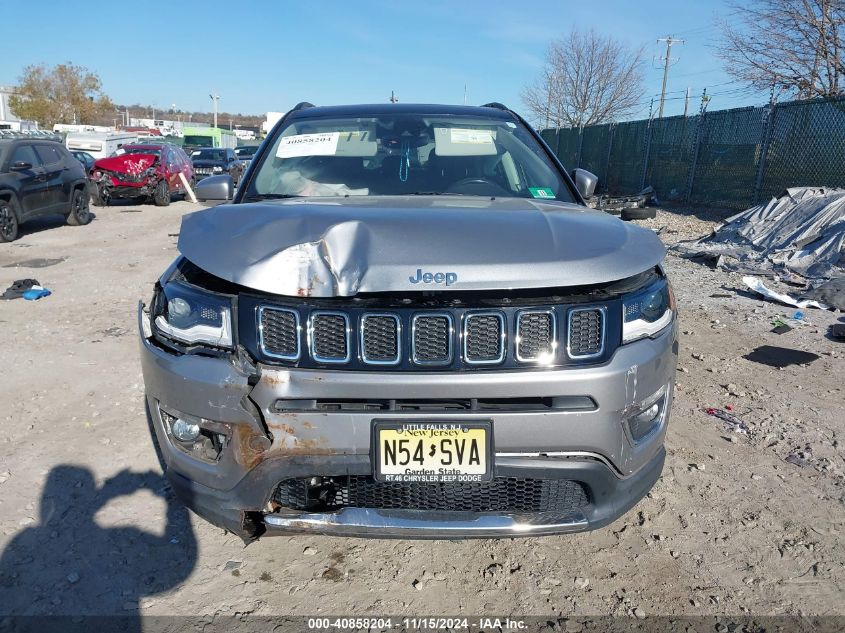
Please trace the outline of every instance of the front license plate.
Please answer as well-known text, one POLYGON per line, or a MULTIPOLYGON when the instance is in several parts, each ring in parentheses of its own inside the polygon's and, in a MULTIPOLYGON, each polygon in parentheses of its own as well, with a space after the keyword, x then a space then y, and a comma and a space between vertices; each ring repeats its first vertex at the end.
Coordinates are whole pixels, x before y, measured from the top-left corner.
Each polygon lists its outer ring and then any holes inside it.
POLYGON ((466 482, 491 480, 492 476, 492 422, 398 422, 376 421, 373 426, 373 457, 375 478, 380 481, 409 482, 466 482))

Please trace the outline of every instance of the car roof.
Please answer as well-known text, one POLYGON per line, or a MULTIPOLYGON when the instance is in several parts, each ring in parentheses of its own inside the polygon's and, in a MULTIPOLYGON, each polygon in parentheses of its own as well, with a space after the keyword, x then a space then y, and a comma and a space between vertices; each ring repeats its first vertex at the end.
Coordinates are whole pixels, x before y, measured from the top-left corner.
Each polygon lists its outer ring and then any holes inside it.
POLYGON ((505 120, 515 120, 515 115, 503 106, 472 106, 437 104, 382 104, 319 106, 304 106, 289 112, 286 118, 295 119, 356 116, 360 117, 375 116, 390 114, 443 115, 476 116, 505 120))

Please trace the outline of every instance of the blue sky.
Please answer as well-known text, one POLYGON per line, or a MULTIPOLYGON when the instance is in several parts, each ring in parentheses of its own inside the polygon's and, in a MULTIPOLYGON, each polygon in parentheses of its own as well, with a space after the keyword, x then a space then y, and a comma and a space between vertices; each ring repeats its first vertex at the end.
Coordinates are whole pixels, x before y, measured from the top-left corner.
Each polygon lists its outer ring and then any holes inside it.
POLYGON ((4 30, 4 53, 0 58, 0 84, 14 84, 26 64, 70 61, 98 72, 108 95, 118 103, 148 103, 163 108, 211 111, 210 91, 221 95, 220 110, 257 114, 272 110, 284 111, 303 99, 318 104, 383 102, 394 90, 400 101, 462 103, 466 84, 469 104, 500 101, 521 112, 520 90, 538 74, 548 42, 577 25, 611 35, 634 47, 645 47, 647 94, 641 114, 648 113, 648 97, 660 93, 663 48, 655 40, 671 33, 687 42, 672 49, 677 60, 670 72, 666 115, 683 113, 683 91, 690 86, 695 96, 690 107, 696 111, 702 87, 713 95, 709 110, 763 102, 767 97, 730 81, 710 46, 718 32, 713 19, 730 13, 723 0, 596 0, 589 2, 566 0, 479 1, 473 0, 368 0, 338 1, 174 2, 113 3, 106 9, 72 10, 66 1, 40 0, 39 15, 62 16, 51 20, 39 19, 37 30, 27 25, 33 20, 30 5, 15 2, 4 9, 5 24, 21 26, 4 30))

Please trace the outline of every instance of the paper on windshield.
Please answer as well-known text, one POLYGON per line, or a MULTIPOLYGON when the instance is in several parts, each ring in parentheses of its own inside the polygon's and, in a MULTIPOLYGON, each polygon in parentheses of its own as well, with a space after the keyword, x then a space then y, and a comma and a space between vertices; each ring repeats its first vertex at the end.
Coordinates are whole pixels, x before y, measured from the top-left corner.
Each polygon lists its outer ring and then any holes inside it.
POLYGON ((309 156, 328 156, 336 154, 340 132, 327 132, 325 133, 317 133, 293 135, 281 138, 276 154, 277 158, 287 158, 309 156))
POLYGON ((441 128, 435 127, 435 155, 440 156, 466 156, 493 155, 497 153, 495 142, 495 131, 487 129, 453 128, 441 128))

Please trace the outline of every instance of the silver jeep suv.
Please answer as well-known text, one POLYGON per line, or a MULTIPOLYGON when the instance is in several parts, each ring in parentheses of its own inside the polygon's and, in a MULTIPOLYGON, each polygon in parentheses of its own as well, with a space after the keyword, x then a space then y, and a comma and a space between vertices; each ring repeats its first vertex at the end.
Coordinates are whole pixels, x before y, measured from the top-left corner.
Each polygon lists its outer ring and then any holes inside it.
MULTIPOLYGON (((661 473, 678 350, 675 301, 661 264, 666 252, 655 234, 584 206, 591 178, 577 169, 572 179, 536 133, 518 115, 499 104, 475 107, 394 104, 322 108, 301 103, 280 120, 254 157, 232 202, 185 216, 179 239, 180 256, 160 278, 149 305, 140 304, 141 356, 153 436, 175 492, 194 512, 248 540, 267 534, 310 532, 351 536, 445 538, 538 535, 594 529, 613 521, 645 495, 661 473)), ((227 175, 205 179, 197 188, 200 199, 229 199, 233 186, 227 175)))

